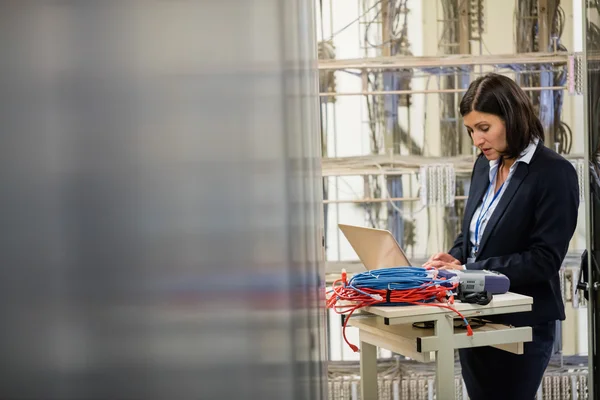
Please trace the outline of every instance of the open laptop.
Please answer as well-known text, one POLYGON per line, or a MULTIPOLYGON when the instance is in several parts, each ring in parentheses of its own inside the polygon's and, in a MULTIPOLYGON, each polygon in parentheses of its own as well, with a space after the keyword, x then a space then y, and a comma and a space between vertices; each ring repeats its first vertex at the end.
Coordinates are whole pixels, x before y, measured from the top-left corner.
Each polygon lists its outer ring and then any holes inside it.
POLYGON ((392 233, 386 230, 356 226, 340 224, 338 224, 340 229, 349 242, 363 264, 369 270, 407 266, 411 265, 406 255, 392 234, 392 233))

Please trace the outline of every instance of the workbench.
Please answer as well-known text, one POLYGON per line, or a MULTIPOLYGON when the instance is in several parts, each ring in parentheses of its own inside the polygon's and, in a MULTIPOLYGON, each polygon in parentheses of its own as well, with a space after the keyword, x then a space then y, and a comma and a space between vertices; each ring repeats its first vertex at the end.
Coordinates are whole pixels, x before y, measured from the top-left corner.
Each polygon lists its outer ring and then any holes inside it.
MULTIPOLYGON (((422 362, 436 361, 436 400, 455 399, 455 349, 488 346, 492 346, 517 354, 523 354, 524 343, 532 340, 531 327, 512 327, 499 324, 488 323, 472 331, 474 336, 468 336, 465 329, 455 328, 454 319, 459 316, 453 311, 438 307, 423 305, 409 306, 381 306, 364 308, 359 316, 354 316, 348 321, 349 325, 358 328, 360 344, 360 368, 362 400, 378 400, 377 363, 377 346, 422 362), (434 329, 423 329, 412 326, 415 323, 420 323, 433 321, 434 329)), ((530 297, 508 292, 502 295, 495 295, 488 305, 467 304, 456 302, 453 307, 468 318, 530 311, 534 300, 530 297)))

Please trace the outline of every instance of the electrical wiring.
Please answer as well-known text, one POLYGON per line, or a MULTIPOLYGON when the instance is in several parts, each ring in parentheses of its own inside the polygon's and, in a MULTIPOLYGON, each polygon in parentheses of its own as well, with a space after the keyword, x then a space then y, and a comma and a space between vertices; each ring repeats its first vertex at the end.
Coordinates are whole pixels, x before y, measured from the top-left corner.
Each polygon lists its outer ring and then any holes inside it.
POLYGON ((383 306, 393 306, 414 305, 433 306, 447 309, 456 313, 464 322, 469 336, 474 335, 467 319, 457 310, 453 307, 455 290, 458 288, 459 282, 457 277, 446 279, 438 275, 438 271, 434 268, 410 267, 392 267, 356 274, 348 281, 346 270, 342 270, 341 277, 334 282, 326 300, 327 308, 333 309, 336 313, 347 315, 344 321, 342 334, 345 341, 354 352, 360 351, 357 346, 349 342, 346 336, 346 330, 348 322, 355 311, 362 308, 376 305, 383 306))
MULTIPOLYGON (((338 180, 344 183, 349 189, 352 193, 346 191, 342 191, 337 184, 333 180, 333 187, 339 189, 340 193, 347 195, 351 195, 355 198, 362 198, 343 177, 338 177, 338 180)), ((371 225, 371 227, 377 228, 378 227, 372 214, 370 206, 366 203, 361 203, 360 205, 364 210, 371 225)), ((389 194, 386 194, 388 197, 389 199, 389 194)))
POLYGON ((458 26, 459 20, 458 13, 458 9, 463 6, 464 0, 460 0, 460 5, 451 0, 441 0, 443 19, 440 20, 443 22, 443 28, 440 36, 438 40, 438 50, 443 49, 443 54, 455 54, 458 52, 458 48, 454 44, 458 42, 458 26))
MULTIPOLYGON (((384 48, 388 46, 391 55, 408 54, 407 31, 408 15, 407 0, 395 0, 389 2, 386 11, 381 6, 374 15, 367 19, 363 36, 366 51, 375 50, 378 54, 384 48), (372 43, 371 26, 380 22, 389 30, 385 34, 390 38, 378 43, 372 43), (387 21, 377 21, 383 17, 387 21)), ((365 95, 369 120, 371 154, 381 154, 386 142, 386 133, 393 138, 394 151, 398 153, 400 147, 403 143, 411 154, 421 154, 422 151, 407 131, 401 128, 397 120, 398 116, 394 106, 389 107, 389 105, 398 102, 398 97, 387 96, 383 98, 377 95, 365 95)), ((384 72, 370 72, 366 73, 367 86, 370 91, 381 90, 382 81, 386 81, 394 89, 400 89, 405 82, 410 82, 412 78, 412 70, 400 70, 384 72)), ((370 177, 368 181, 368 189, 370 196, 378 199, 385 190, 386 197, 398 197, 398 195, 391 196, 386 184, 382 185, 379 179, 370 177)), ((367 217, 373 227, 380 225, 379 216, 382 208, 380 203, 372 203, 366 209, 367 217)), ((388 210, 388 224, 391 213, 403 217, 401 209, 391 201, 388 210)), ((365 3, 363 8, 368 7, 365 3)))
POLYGON ((365 29, 364 40, 369 46, 374 47, 378 47, 378 45, 371 43, 369 39, 369 31, 371 26, 377 19, 382 12, 382 8, 379 8, 378 12, 375 15, 367 24, 365 29))
MULTIPOLYGON (((553 93, 554 110, 553 127, 555 138, 555 142, 559 143, 559 152, 563 154, 569 154, 571 150, 573 137, 571 129, 561 119, 563 107, 564 95, 563 91, 557 91, 553 93)), ((557 1, 553 19, 552 34, 555 46, 557 51, 567 51, 566 47, 560 41, 563 33, 566 18, 564 11, 560 6, 560 2, 557 1)), ((567 80, 567 75, 566 66, 562 66, 561 70, 553 73, 554 76, 553 85, 565 85, 567 80)))
POLYGON ((408 15, 408 0, 399 0, 397 5, 394 11, 394 16, 396 17, 394 21, 393 28, 393 33, 396 37, 398 32, 402 32, 399 40, 400 44, 402 40, 403 40, 407 33, 408 15), (404 12, 404 18, 403 25, 400 31, 400 16, 404 12))
POLYGON ((378 6, 381 2, 382 1, 380 1, 375 4, 365 11, 355 19, 350 22, 344 26, 344 27, 337 31, 331 34, 329 40, 333 39, 333 38, 341 33, 357 22, 363 17, 369 13, 372 10, 378 6))
POLYGON ((391 21, 392 28, 390 32, 391 39, 377 44, 372 43, 369 38, 369 32, 372 25, 382 13, 383 9, 381 7, 375 15, 366 25, 364 36, 364 42, 373 48, 377 48, 380 49, 387 45, 391 44, 393 45, 392 54, 397 54, 399 49, 394 46, 402 43, 406 35, 408 19, 407 6, 407 0, 399 0, 397 5, 394 5, 393 10, 388 16, 391 21), (402 24, 402 28, 400 30, 400 15, 404 13, 404 20, 402 24))
MULTIPOLYGON (((400 214, 400 216, 405 216, 405 212, 396 205, 393 201, 389 200, 389 204, 391 205, 394 210, 400 214)), ((413 217, 427 207, 423 206, 407 215, 411 218, 415 218, 413 217)), ((387 189, 386 185, 384 185, 384 193, 385 195, 388 199, 392 197, 387 189)), ((375 163, 374 165, 381 171, 383 171, 383 167, 379 164, 375 163)))
MULTIPOLYGON (((367 104, 367 109, 369 122, 371 149, 371 153, 378 154, 380 147, 375 116, 377 113, 377 98, 371 95, 372 101, 370 101, 370 96, 365 96, 367 104)), ((366 205, 365 203, 364 207, 371 226, 375 228, 377 227, 376 217, 379 213, 379 206, 375 204, 366 205)), ((371 196, 375 196, 381 191, 378 180, 375 180, 372 190, 371 196)), ((371 74, 367 74, 367 81, 369 86, 373 85, 371 81, 371 74)), ((369 189, 371 192, 371 184, 369 184, 369 189)))
MULTIPOLYGON (((550 145, 557 144, 557 151, 563 154, 570 154, 573 139, 571 130, 561 119, 564 95, 564 91, 554 91, 549 95, 541 91, 537 93, 532 92, 528 94, 541 119, 544 123, 548 135, 547 140, 550 145)), ((533 0, 518 0, 515 13, 516 25, 516 34, 517 52, 551 51, 548 49, 539 49, 539 42, 537 2, 533 0)), ((521 86, 534 87, 549 86, 565 86, 567 78, 566 65, 555 66, 547 64, 541 64, 536 66, 508 65, 503 66, 511 69, 516 72, 516 80, 521 86)), ((559 0, 554 0, 548 3, 548 10, 552 17, 550 25, 549 39, 551 39, 552 51, 563 52, 569 51, 561 42, 561 38, 564 31, 566 17, 559 0)))

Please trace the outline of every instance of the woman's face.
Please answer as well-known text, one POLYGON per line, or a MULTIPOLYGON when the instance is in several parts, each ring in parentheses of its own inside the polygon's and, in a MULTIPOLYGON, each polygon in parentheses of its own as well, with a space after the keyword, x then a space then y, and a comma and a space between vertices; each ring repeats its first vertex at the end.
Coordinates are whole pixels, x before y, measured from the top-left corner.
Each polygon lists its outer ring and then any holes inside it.
POLYGON ((507 148, 506 133, 505 124, 503 120, 496 115, 484 113, 476 111, 471 111, 463 117, 464 123, 473 141, 474 145, 480 149, 488 160, 497 160, 507 148))

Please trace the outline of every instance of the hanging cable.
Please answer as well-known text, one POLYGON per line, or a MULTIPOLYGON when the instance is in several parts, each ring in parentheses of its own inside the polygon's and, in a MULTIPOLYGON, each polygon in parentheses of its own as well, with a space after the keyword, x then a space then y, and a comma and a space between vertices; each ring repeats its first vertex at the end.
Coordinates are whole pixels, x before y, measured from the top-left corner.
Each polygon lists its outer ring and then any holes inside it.
POLYGON ((453 307, 455 291, 459 284, 458 277, 454 275, 449 278, 444 277, 434 268, 429 269, 420 267, 395 267, 375 270, 357 274, 348 281, 346 271, 342 270, 341 278, 333 282, 332 288, 328 293, 327 306, 339 314, 347 314, 343 326, 343 337, 345 341, 354 352, 360 351, 357 346, 349 342, 346 336, 346 327, 352 315, 356 310, 366 307, 378 305, 396 306, 407 305, 418 305, 433 306, 448 309, 456 313, 464 321, 468 336, 472 336, 473 332, 466 318, 457 310, 453 307))

